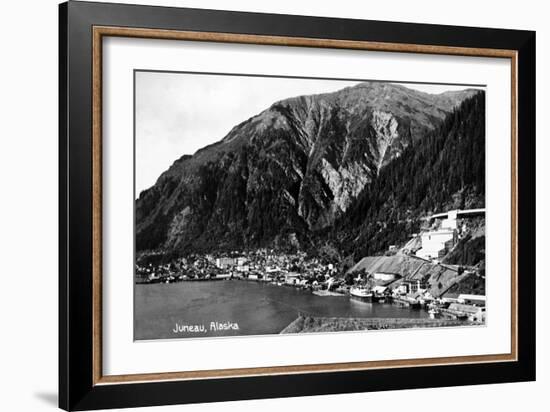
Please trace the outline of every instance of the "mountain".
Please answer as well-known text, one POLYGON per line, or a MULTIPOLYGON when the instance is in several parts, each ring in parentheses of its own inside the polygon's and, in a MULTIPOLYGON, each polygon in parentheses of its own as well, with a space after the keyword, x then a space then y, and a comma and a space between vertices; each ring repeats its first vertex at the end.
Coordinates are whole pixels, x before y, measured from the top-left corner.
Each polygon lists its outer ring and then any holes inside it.
MULTIPOLYGON (((403 244, 413 232, 417 234, 423 224, 423 218, 437 212, 458 209, 485 208, 485 96, 482 91, 466 100, 455 110, 447 116, 437 129, 427 134, 422 141, 407 147, 370 182, 353 204, 332 228, 333 242, 339 244, 345 255, 353 254, 356 259, 385 251, 389 245, 403 244)), ((481 258, 472 252, 481 250, 477 242, 472 250, 472 245, 464 245, 459 257, 455 250, 453 263, 476 264, 481 258)))
POLYGON ((275 103, 266 110, 234 127, 223 139, 198 151, 191 156, 184 155, 159 177, 155 185, 141 193, 136 203, 136 247, 138 251, 153 250, 182 254, 192 251, 250 248, 266 246, 306 248, 315 242, 316 234, 335 229, 335 223, 342 222, 342 227, 360 215, 355 204, 374 183, 387 167, 413 148, 422 146, 428 137, 434 135, 462 102, 479 93, 475 89, 431 95, 390 83, 367 82, 332 93, 290 98, 275 103))

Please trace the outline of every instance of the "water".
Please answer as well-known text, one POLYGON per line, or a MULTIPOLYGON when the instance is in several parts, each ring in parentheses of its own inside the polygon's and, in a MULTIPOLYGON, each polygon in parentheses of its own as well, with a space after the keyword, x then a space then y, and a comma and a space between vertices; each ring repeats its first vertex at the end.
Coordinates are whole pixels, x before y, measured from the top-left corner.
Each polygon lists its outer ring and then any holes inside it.
POLYGON ((334 296, 322 297, 314 295, 310 292, 289 287, 256 282, 231 280, 233 281, 206 281, 196 282, 190 281, 171 284, 155 284, 135 285, 135 316, 134 325, 135 339, 197 338, 212 336, 251 335, 277 334, 298 317, 299 313, 322 317, 393 318, 425 318, 429 316, 425 311, 399 307, 390 303, 370 303, 346 296, 334 296), (214 330, 211 326, 211 322, 238 324, 238 329, 214 330), (180 326, 186 326, 185 331, 175 332, 176 323, 180 326), (192 330, 196 324, 198 330, 202 325, 205 332, 192 330))

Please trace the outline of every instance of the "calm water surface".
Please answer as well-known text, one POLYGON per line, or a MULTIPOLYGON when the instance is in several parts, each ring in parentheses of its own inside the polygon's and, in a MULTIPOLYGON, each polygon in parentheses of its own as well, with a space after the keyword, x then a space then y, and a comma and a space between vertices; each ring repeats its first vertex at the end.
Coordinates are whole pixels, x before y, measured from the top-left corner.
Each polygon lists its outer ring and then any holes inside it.
POLYGON ((272 285, 258 282, 229 280, 221 281, 183 282, 171 284, 157 284, 135 285, 135 314, 134 325, 135 339, 196 338, 214 336, 277 334, 298 317, 299 313, 315 316, 334 317, 343 317, 424 318, 429 316, 425 311, 399 307, 388 303, 370 303, 346 296, 322 297, 314 295, 310 292, 289 287, 272 285), (230 322, 238 325, 238 330, 211 330, 211 322, 230 322), (186 331, 175 333, 176 324, 180 325, 199 326, 204 325, 205 332, 186 331))

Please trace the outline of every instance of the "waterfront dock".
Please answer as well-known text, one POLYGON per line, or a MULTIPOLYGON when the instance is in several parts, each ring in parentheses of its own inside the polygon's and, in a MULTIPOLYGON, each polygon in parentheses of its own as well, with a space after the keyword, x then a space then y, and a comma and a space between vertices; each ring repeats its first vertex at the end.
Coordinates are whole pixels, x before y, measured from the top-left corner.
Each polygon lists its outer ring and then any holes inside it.
POLYGON ((395 296, 397 297, 393 297, 392 301, 396 304, 405 307, 416 309, 421 307, 421 305, 419 301, 415 299, 411 298, 407 296, 395 296))
POLYGON ((343 297, 348 296, 344 294, 337 292, 325 290, 315 290, 311 292, 315 295, 324 297, 325 296, 338 296, 343 297))

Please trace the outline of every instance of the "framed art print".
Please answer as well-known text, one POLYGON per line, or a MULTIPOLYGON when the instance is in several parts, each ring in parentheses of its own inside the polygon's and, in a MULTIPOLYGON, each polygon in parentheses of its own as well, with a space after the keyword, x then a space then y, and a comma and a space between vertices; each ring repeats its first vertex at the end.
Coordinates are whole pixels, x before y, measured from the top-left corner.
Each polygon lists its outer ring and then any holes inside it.
POLYGON ((534 32, 79 2, 60 5, 60 408, 76 410, 534 380, 535 376, 534 177, 535 36, 534 32))

